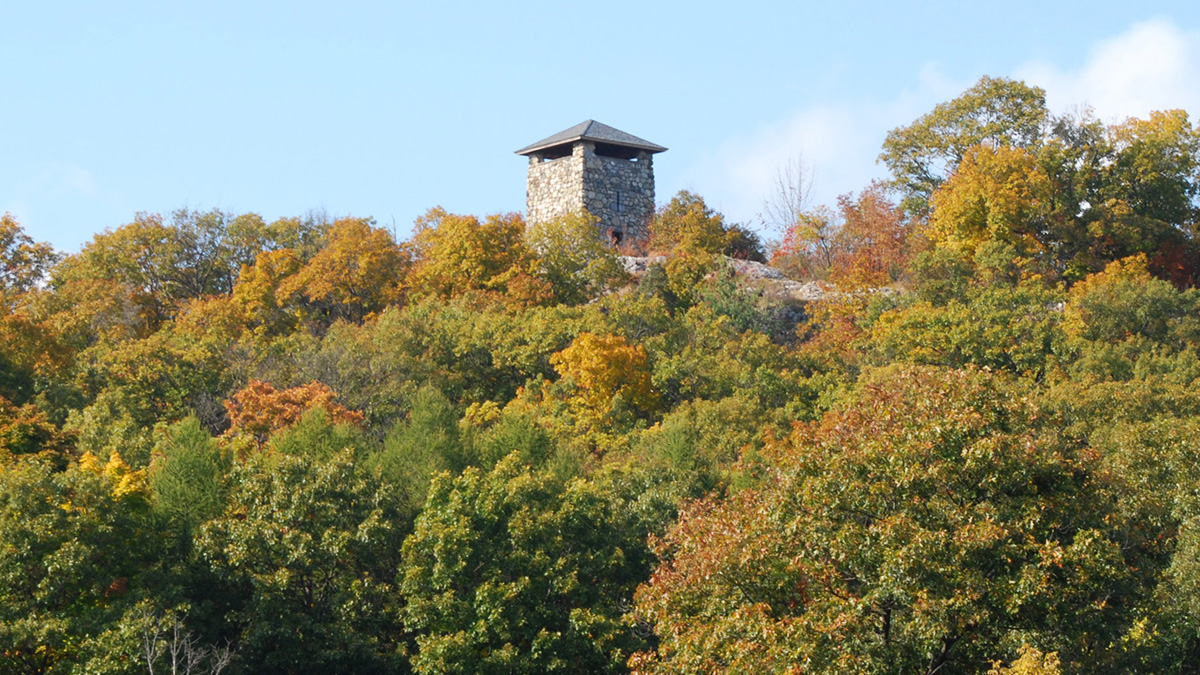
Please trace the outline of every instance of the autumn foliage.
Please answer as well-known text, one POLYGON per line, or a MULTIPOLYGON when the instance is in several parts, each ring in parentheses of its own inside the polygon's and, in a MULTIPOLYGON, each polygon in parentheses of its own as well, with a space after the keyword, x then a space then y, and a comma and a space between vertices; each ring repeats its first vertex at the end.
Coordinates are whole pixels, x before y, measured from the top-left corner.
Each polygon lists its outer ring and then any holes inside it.
POLYGON ((988 78, 886 137, 880 157, 891 176, 824 207, 804 207, 804 189, 789 189, 770 266, 756 233, 684 190, 658 209, 646 240, 615 251, 587 212, 527 225, 520 214, 464 215, 433 208, 406 234, 367 219, 312 213, 275 221, 213 209, 139 214, 66 255, 32 239, 11 214, 0 217, 0 673, 125 675, 146 672, 294 675, 298 673, 793 673, 1054 674, 1197 673, 1200 633, 1200 134, 1182 110, 1108 124, 1088 114, 1051 115, 1040 89, 1003 78, 988 78), (621 259, 642 244, 653 256, 621 259))
POLYGON ((334 423, 362 423, 363 417, 361 413, 349 410, 336 403, 337 394, 327 386, 318 382, 280 390, 265 382, 254 380, 233 395, 224 405, 229 417, 230 427, 228 434, 248 435, 261 443, 274 432, 294 425, 307 411, 316 408, 324 409, 334 423))
POLYGON ((602 336, 584 332, 580 334, 567 348, 551 357, 550 361, 558 373, 573 385, 576 393, 570 399, 575 409, 598 422, 610 414, 616 405, 624 405, 643 413, 657 411, 660 401, 652 386, 645 348, 628 344, 624 337, 616 335, 602 336))
POLYGON ((917 244, 910 219, 891 201, 883 185, 874 184, 857 195, 847 194, 838 198, 837 209, 820 208, 800 215, 799 220, 788 229, 773 256, 773 261, 793 274, 806 278, 826 279, 847 290, 876 288, 890 285, 902 276, 917 244))

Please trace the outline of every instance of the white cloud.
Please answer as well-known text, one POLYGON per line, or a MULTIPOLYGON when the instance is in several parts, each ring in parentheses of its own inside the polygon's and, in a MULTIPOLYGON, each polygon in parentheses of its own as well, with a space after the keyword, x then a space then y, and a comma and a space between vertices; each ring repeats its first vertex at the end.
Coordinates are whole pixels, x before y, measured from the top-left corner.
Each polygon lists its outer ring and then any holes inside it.
POLYGON ((1053 112, 1061 112, 1078 105, 1090 105, 1100 119, 1111 122, 1133 116, 1146 117, 1150 111, 1178 108, 1198 110, 1200 102, 1200 33, 1182 31, 1168 20, 1159 19, 1136 24, 1120 35, 1100 42, 1092 49, 1086 62, 1076 70, 1064 70, 1046 62, 1032 62, 1017 69, 1014 76, 1047 89, 1047 103, 1053 112))
POLYGON ((770 196, 778 169, 799 157, 813 179, 812 192, 813 203, 832 205, 838 195, 864 188, 874 179, 884 177, 885 169, 875 161, 888 131, 921 115, 939 102, 955 95, 972 83, 950 82, 932 63, 921 71, 916 88, 899 91, 891 100, 821 105, 803 109, 789 117, 727 140, 689 171, 696 190, 713 206, 723 212, 733 220, 758 225, 764 201, 770 196))
MULTIPOLYGON (((757 224, 764 200, 769 196, 778 168, 800 155, 815 175, 813 194, 815 203, 832 204, 837 195, 864 188, 872 179, 885 177, 885 168, 874 163, 888 130, 908 123, 971 86, 975 80, 956 82, 945 77, 934 64, 927 64, 918 75, 916 88, 902 90, 888 100, 819 105, 799 110, 791 116, 729 139, 687 172, 696 190, 733 220, 757 224)), ((1200 33, 1182 31, 1170 22, 1162 19, 1133 24, 1126 32, 1096 44, 1081 67, 1070 71, 1049 63, 1030 61, 1008 75, 1045 88, 1050 111, 1060 114, 1080 105, 1090 105, 1100 119, 1110 123, 1132 116, 1145 117, 1151 110, 1179 108, 1200 112, 1200 33)))

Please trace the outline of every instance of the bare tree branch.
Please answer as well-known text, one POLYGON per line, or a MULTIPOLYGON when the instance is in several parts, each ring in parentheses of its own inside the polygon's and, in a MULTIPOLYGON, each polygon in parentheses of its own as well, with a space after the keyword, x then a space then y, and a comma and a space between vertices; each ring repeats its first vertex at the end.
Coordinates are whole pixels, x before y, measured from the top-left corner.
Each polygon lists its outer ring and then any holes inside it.
POLYGON ((231 664, 235 651, 229 643, 222 647, 201 645, 199 638, 185 627, 184 615, 171 611, 157 611, 147 608, 141 610, 141 617, 145 623, 142 634, 143 652, 146 659, 149 674, 154 675, 158 664, 166 656, 171 675, 199 675, 203 673, 210 675, 218 675, 231 664))
POLYGON ((813 169, 803 161, 803 155, 797 154, 777 169, 772 192, 763 205, 763 216, 764 224, 782 236, 799 221, 800 217, 811 207, 813 176, 813 169))

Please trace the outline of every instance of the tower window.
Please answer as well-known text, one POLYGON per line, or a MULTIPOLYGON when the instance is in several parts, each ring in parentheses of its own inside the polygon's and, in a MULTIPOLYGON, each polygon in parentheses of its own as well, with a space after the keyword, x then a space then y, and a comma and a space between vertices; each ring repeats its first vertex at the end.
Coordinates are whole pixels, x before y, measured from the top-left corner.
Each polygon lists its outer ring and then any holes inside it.
POLYGON ((573 153, 570 145, 561 145, 563 146, 552 147, 541 151, 543 161, 548 161, 568 157, 573 153))
POLYGON ((595 154, 599 156, 628 160, 632 160, 636 158, 638 151, 637 149, 611 144, 599 142, 595 144, 595 154))

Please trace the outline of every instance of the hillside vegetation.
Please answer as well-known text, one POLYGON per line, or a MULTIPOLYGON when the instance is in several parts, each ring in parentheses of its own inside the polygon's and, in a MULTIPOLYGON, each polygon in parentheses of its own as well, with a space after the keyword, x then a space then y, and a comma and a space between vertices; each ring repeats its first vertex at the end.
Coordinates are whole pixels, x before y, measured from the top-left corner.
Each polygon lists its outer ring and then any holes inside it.
POLYGON ((987 79, 887 137, 881 156, 893 178, 824 207, 793 209, 771 250, 685 191, 660 209, 651 227, 651 265, 632 276, 586 215, 529 226, 515 213, 478 218, 432 209, 400 243, 369 219, 308 217, 266 222, 256 215, 182 210, 165 218, 147 213, 64 256, 31 239, 10 215, 0 220, 0 673, 427 673, 938 673, 1200 673, 1200 138, 1183 110, 1113 124, 1047 112, 1042 91, 1011 80, 987 79), (795 280, 828 284, 822 300, 799 303, 776 281, 736 274, 737 260, 767 260, 795 280))

